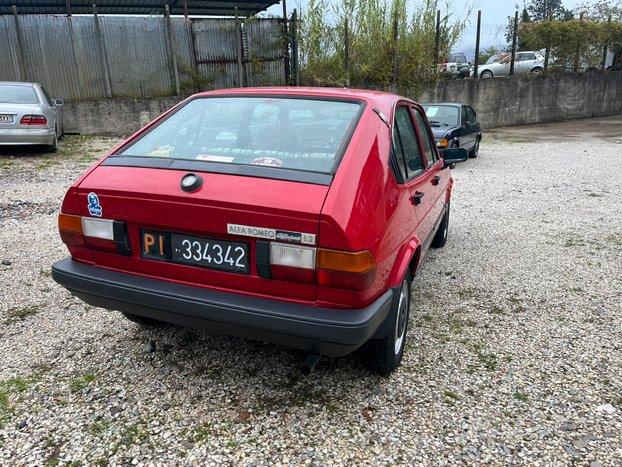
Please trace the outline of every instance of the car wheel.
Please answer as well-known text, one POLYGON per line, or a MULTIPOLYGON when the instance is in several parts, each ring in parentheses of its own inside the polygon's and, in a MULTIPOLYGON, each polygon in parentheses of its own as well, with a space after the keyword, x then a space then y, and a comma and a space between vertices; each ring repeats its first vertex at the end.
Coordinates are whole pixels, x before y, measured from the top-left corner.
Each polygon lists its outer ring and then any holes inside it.
POLYGON ((468 154, 469 158, 477 158, 479 150, 480 141, 478 138, 474 146, 469 152, 468 154))
POLYGON ((383 324, 387 326, 388 331, 387 336, 381 339, 373 339, 367 342, 361 350, 364 365, 373 371, 380 374, 387 375, 396 370, 400 364, 402 359, 406 341, 410 307, 410 289, 412 281, 409 273, 407 273, 404 278, 398 292, 392 303, 390 312, 383 324))
POLYGON ((543 73, 543 71, 544 71, 542 67, 536 67, 531 70, 531 74, 535 75, 539 75, 543 73))
POLYGON ((47 147, 49 148, 47 148, 49 152, 54 152, 58 151, 59 147, 58 140, 58 135, 56 131, 55 132, 54 139, 52 144, 47 147))
POLYGON ((162 322, 154 319, 133 314, 124 312, 122 313, 126 319, 142 326, 159 326, 165 324, 162 322))
POLYGON ((446 211, 435 235, 431 243, 431 247, 435 248, 439 248, 443 247, 446 243, 448 235, 449 220, 450 210, 450 205, 448 202, 446 211))
POLYGON ((481 78, 487 79, 488 78, 492 78, 493 76, 493 75, 492 71, 488 70, 483 70, 481 74, 481 78))

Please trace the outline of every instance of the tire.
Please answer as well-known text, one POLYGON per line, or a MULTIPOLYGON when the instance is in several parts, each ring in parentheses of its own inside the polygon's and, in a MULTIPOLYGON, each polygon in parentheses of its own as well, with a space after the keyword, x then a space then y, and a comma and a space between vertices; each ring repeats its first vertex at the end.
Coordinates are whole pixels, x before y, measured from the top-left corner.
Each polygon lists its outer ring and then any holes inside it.
POLYGON ((480 77, 484 79, 492 78, 494 76, 491 70, 485 70, 481 72, 480 77))
POLYGON ((544 71, 542 67, 535 67, 529 72, 533 75, 541 75, 544 71))
POLYGON ((390 374, 398 368, 402 360, 407 335, 411 293, 410 288, 412 282, 410 273, 407 273, 403 280, 396 297, 393 299, 390 312, 382 326, 386 325, 388 330, 387 336, 381 339, 373 339, 367 342, 361 350, 361 355, 363 364, 372 371, 379 374, 386 375, 390 374))
POLYGON ((54 139, 52 144, 48 146, 47 147, 47 151, 50 152, 54 152, 58 151, 59 147, 58 140, 59 139, 57 134, 55 130, 55 132, 54 139))
POLYGON ((479 138, 478 138, 474 146, 470 151, 469 149, 468 156, 470 158, 477 158, 479 150, 480 140, 479 138))
POLYGON ((448 202, 446 211, 435 235, 431 243, 431 247, 435 248, 439 248, 443 247, 446 243, 448 235, 449 220, 450 210, 450 205, 448 202))
POLYGON ((142 326, 160 326, 164 324, 163 322, 150 318, 128 313, 122 312, 122 313, 126 319, 142 326))

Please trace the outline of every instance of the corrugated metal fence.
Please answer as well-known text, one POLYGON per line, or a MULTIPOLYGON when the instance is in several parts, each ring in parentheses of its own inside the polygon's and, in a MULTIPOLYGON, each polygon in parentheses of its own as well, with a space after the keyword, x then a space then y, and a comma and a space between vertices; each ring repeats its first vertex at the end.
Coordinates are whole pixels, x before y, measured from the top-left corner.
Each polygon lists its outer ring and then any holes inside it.
POLYGON ((285 84, 282 22, 278 19, 249 19, 243 22, 232 19, 189 19, 170 17, 170 23, 166 17, 77 16, 17 15, 0 17, 0 80, 41 82, 54 97, 77 100, 117 97, 150 97, 175 94, 179 91, 184 94, 206 89, 248 85, 285 84), (238 53, 242 59, 238 67, 238 53))

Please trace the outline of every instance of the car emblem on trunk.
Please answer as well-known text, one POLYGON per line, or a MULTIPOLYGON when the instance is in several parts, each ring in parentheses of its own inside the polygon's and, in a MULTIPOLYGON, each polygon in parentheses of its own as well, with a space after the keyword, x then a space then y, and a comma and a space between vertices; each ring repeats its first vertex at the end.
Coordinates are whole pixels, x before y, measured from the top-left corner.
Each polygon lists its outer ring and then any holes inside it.
POLYGON ((200 176, 193 173, 188 173, 182 177, 181 184, 181 189, 187 192, 191 192, 196 190, 202 186, 204 180, 200 176))

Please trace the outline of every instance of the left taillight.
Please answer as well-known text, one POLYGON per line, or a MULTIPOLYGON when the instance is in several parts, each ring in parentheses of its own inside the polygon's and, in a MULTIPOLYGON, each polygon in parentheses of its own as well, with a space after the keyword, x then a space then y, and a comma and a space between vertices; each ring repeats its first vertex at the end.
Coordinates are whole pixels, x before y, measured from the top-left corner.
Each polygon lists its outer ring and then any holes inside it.
POLYGON ((48 121, 46 117, 42 115, 25 115, 21 118, 20 123, 21 125, 34 126, 42 126, 47 125, 48 121))
POLYGON ((60 213, 58 222, 59 230, 62 241, 68 246, 87 246, 96 249, 111 251, 115 251, 125 255, 130 255, 131 251, 125 223, 120 221, 96 218, 92 218, 60 213))

